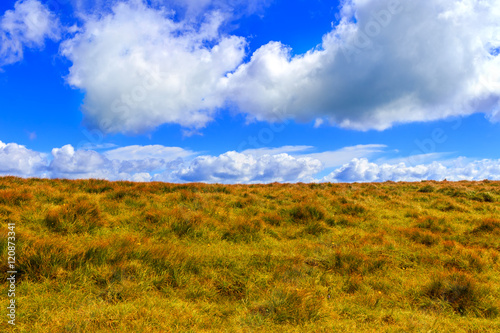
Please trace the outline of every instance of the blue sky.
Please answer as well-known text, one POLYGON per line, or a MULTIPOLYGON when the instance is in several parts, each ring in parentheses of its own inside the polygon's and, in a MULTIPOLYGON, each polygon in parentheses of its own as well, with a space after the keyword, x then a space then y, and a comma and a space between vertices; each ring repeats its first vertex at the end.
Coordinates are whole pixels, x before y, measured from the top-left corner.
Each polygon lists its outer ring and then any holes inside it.
POLYGON ((0 3, 0 174, 27 177, 100 178, 114 180, 235 183, 345 181, 500 179, 500 103, 500 1, 442 0, 433 3, 396 0, 307 1, 303 0, 213 0, 89 1, 74 0, 8 1, 0 3))

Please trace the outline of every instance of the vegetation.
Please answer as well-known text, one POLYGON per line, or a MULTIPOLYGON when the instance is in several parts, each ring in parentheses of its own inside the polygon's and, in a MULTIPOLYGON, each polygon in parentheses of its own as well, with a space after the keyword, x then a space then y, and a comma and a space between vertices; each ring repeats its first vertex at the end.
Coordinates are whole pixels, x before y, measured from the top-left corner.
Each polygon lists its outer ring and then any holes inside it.
MULTIPOLYGON (((6 263, 8 222, 16 222, 16 253, 18 276, 16 295, 18 309, 15 329, 8 325, 4 314, 0 331, 37 332, 447 332, 500 332, 500 182, 444 182, 353 184, 186 185, 155 183, 23 179, 7 177, 0 179, 1 279, 6 282, 8 268, 6 263)), ((7 302, 7 283, 3 283, 0 298, 5 311, 7 302)))

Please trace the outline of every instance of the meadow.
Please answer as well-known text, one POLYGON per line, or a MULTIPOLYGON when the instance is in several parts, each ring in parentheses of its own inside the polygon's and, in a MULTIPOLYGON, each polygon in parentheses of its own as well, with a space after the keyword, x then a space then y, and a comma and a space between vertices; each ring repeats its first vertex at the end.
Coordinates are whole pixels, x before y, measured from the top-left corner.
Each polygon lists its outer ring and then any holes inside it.
POLYGON ((220 185, 113 182, 98 180, 49 180, 0 177, 0 218, 1 280, 1 332, 401 332, 500 332, 500 182, 425 182, 415 183, 220 185), (7 323, 7 237, 9 223, 15 223, 17 284, 16 289, 17 314, 15 328, 7 323))

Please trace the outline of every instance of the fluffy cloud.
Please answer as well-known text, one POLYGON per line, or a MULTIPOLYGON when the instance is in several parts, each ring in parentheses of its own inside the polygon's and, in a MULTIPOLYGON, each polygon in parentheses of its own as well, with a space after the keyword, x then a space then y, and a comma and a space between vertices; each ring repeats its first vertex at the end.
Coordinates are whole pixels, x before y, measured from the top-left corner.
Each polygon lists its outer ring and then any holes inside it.
MULTIPOLYGON (((148 181, 162 181, 179 183, 192 182, 221 183, 316 182, 359 182, 440 180, 447 179, 452 181, 465 180, 500 180, 500 160, 487 160, 472 161, 462 158, 413 166, 408 166, 406 162, 394 163, 373 163, 364 158, 355 158, 322 179, 315 178, 317 174, 324 170, 326 164, 308 154, 292 156, 282 151, 298 152, 312 148, 304 146, 291 146, 274 149, 279 153, 273 154, 273 149, 267 149, 268 154, 262 154, 266 149, 245 153, 229 152, 216 156, 203 156, 193 157, 197 153, 177 147, 151 146, 133 146, 118 148, 102 153, 84 149, 76 150, 70 145, 53 149, 50 156, 14 143, 6 144, 0 141, 0 176, 9 175, 25 177, 37 177, 79 179, 94 178, 113 180, 148 181)), ((343 153, 338 157, 347 152, 356 152, 373 149, 385 148, 379 145, 346 147, 330 154, 343 153)), ((325 151, 326 157, 331 153, 325 151)))
POLYGON ((264 155, 275 155, 285 153, 297 158, 305 158, 305 157, 320 161, 323 165, 324 168, 330 168, 340 166, 351 161, 355 158, 370 157, 378 153, 382 153, 387 146, 379 144, 370 144, 366 145, 359 145, 342 148, 334 151, 330 151, 315 153, 311 153, 310 151, 315 149, 315 147, 309 146, 285 146, 277 148, 268 148, 248 149, 242 152, 243 154, 250 155, 257 157, 260 157, 264 155))
POLYGON ((246 40, 241 37, 221 35, 221 27, 231 16, 235 8, 262 8, 268 1, 237 1, 231 7, 227 1, 204 0, 200 1, 168 2, 169 8, 177 8, 176 3, 191 13, 182 20, 173 20, 174 14, 164 9, 165 0, 157 0, 148 5, 139 0, 115 2, 111 10, 103 11, 101 15, 83 15, 83 25, 73 37, 62 43, 61 53, 73 62, 67 81, 87 94, 82 109, 88 125, 109 132, 135 133, 147 131, 166 123, 174 123, 190 130, 200 129, 212 120, 217 109, 230 104, 253 120, 273 121, 291 118, 301 122, 315 120, 318 126, 324 123, 360 130, 390 128, 393 124, 435 120, 482 111, 492 121, 500 121, 500 9, 500 0, 448 0, 426 1, 398 0, 347 0, 342 2, 339 21, 323 38, 322 44, 302 55, 291 56, 291 49, 279 42, 271 42, 261 47, 244 63, 246 40))
POLYGON ((47 156, 44 154, 36 152, 25 147, 24 146, 13 143, 6 144, 0 141, 0 174, 6 175, 23 176, 43 176, 47 163, 47 156))
POLYGON ((23 59, 23 48, 40 48, 44 46, 46 39, 57 40, 60 38, 60 26, 59 21, 49 9, 38 0, 20 0, 15 3, 14 10, 7 10, 0 19, 0 66, 14 63, 23 59))
POLYGON ((322 170, 322 165, 320 161, 309 158, 295 158, 287 154, 269 155, 264 155, 257 158, 253 156, 235 152, 228 152, 217 157, 211 156, 201 156, 182 166, 174 172, 158 176, 156 180, 177 180, 189 182, 230 183, 256 183, 313 181, 312 176, 322 170))
POLYGON ((355 158, 369 157, 376 154, 383 152, 386 147, 385 145, 377 144, 370 144, 368 145, 358 145, 349 147, 345 147, 335 151, 331 151, 316 153, 314 153, 303 155, 311 158, 320 160, 323 164, 325 168, 337 167, 344 164, 349 162, 355 158))
POLYGON ((57 177, 77 179, 78 178, 98 178, 112 180, 150 181, 152 177, 151 173, 168 170, 181 163, 183 157, 192 155, 192 152, 186 151, 181 148, 174 147, 154 146, 131 146, 114 149, 106 152, 102 154, 92 150, 75 150, 71 145, 67 145, 61 148, 54 148, 52 151, 52 160, 48 168, 50 172, 51 177, 57 177))
POLYGON ((260 12, 272 2, 272 0, 234 0, 230 1, 226 0, 175 0, 171 1, 161 0, 153 0, 152 3, 157 3, 162 4, 166 3, 171 6, 172 4, 184 12, 186 17, 195 17, 211 10, 215 10, 230 13, 234 16, 246 15, 260 12))
POLYGON ((488 159, 477 161, 468 162, 463 159, 457 159, 450 165, 445 166, 443 163, 434 162, 426 165, 408 166, 404 163, 396 164, 385 164, 379 165, 374 163, 370 163, 367 159, 355 159, 327 176, 321 181, 334 182, 376 182, 389 180, 394 181, 442 180, 446 179, 451 181, 470 180, 482 180, 486 179, 495 180, 500 180, 500 160, 490 160, 488 159))
POLYGON ((287 154, 264 155, 257 157, 250 155, 233 152, 228 152, 219 156, 201 156, 194 158, 195 152, 176 147, 152 146, 133 146, 118 148, 102 153, 85 149, 75 150, 73 146, 67 145, 60 148, 54 148, 50 156, 30 150, 14 143, 6 144, 0 142, 0 175, 13 175, 25 177, 41 177, 74 179, 95 178, 113 180, 148 181, 152 180, 175 182, 242 183, 265 183, 277 181, 283 182, 312 181, 314 175, 323 169, 320 161, 307 157, 293 157, 287 154))
POLYGON ((194 155, 194 152, 177 147, 167 147, 159 145, 154 145, 144 146, 134 145, 132 146, 128 146, 106 151, 104 154, 107 158, 122 161, 152 159, 172 161, 181 158, 185 158, 194 155))
POLYGON ((112 13, 99 16, 86 16, 84 25, 76 35, 61 44, 61 53, 73 62, 67 79, 70 84, 87 92, 82 109, 88 125, 109 132, 137 133, 153 129, 162 124, 175 123, 191 129, 201 128, 211 120, 216 109, 224 104, 224 97, 220 90, 220 82, 226 73, 235 69, 241 62, 245 54, 245 41, 240 37, 219 35, 219 28, 224 19, 222 14, 215 12, 206 15, 203 22, 195 27, 186 21, 174 21, 172 12, 148 7, 141 1, 120 2, 112 8, 112 13))
POLYGON ((106 178, 107 171, 112 167, 111 163, 112 162, 97 152, 89 150, 75 150, 71 145, 67 145, 60 148, 53 148, 52 153, 53 159, 50 164, 49 168, 54 176, 58 177, 69 178, 106 178))
POLYGON ((498 109, 500 92, 500 58, 497 51, 500 45, 500 0, 426 1, 400 0, 345 0, 341 9, 341 21, 325 36, 321 45, 305 54, 291 57, 289 48, 278 42, 272 42, 255 51, 249 62, 242 65, 233 73, 228 74, 224 83, 231 100, 251 117, 261 120, 271 120, 288 117, 303 121, 323 118, 342 127, 362 130, 371 129, 383 130, 394 124, 441 119, 454 115, 465 115, 475 112, 484 112, 493 120, 500 120, 498 109))

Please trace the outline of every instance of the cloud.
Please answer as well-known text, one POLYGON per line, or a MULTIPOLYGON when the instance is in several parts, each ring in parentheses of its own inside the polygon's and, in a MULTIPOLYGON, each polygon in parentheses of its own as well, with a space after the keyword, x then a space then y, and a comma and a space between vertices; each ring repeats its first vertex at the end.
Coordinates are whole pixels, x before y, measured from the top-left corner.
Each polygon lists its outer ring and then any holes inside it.
POLYGON ((458 1, 452 0, 426 1, 400 0, 345 0, 342 5, 339 23, 323 37, 322 44, 302 55, 291 56, 291 49, 279 42, 270 42, 256 51, 249 62, 241 65, 234 73, 229 73, 224 81, 228 98, 251 118, 271 121, 284 116, 301 121, 324 119, 335 125, 358 130, 385 129, 395 124, 441 119, 455 115, 466 115, 476 112, 483 112, 493 121, 499 121, 500 73, 500 58, 497 51, 500 45, 500 0, 475 1, 471 0, 458 1))
POLYGON ((394 164, 385 164, 379 165, 374 163, 370 163, 367 159, 356 159, 336 170, 321 180, 328 182, 366 182, 395 181, 409 181, 436 180, 440 181, 446 179, 450 181, 471 180, 482 180, 486 179, 495 180, 500 180, 500 160, 493 160, 487 159, 469 162, 460 158, 455 160, 449 165, 445 166, 443 163, 435 162, 426 165, 408 166, 404 163, 394 164))
POLYGON ((24 146, 13 143, 6 144, 0 141, 0 174, 4 175, 23 176, 43 176, 47 163, 47 155, 28 149, 24 146))
POLYGON ((153 0, 152 3, 161 4, 167 4, 175 8, 184 13, 185 17, 191 18, 199 16, 208 11, 216 10, 229 13, 234 17, 237 17, 243 15, 248 15, 256 13, 260 13, 274 1, 272 0, 234 0, 230 1, 226 0, 175 0, 171 1, 159 0, 153 0))
POLYGON ((285 153, 297 158, 300 157, 305 158, 309 158, 320 161, 323 165, 324 168, 330 168, 340 166, 351 161, 355 158, 360 158, 364 157, 367 158, 379 153, 382 153, 387 146, 379 144, 370 144, 366 145, 359 145, 346 147, 333 151, 329 151, 314 153, 308 152, 316 148, 312 146, 286 146, 275 148, 267 148, 249 149, 242 152, 244 154, 256 157, 260 157, 264 155, 275 155, 285 153))
POLYGON ((228 152, 217 157, 211 156, 202 156, 198 157, 186 165, 182 165, 179 169, 171 173, 164 175, 159 175, 155 180, 169 180, 176 179, 185 182, 233 183, 256 183, 313 181, 312 176, 322 170, 321 162, 310 158, 296 158, 287 154, 269 155, 264 155, 257 158, 253 156, 235 152, 228 152))
POLYGON ((284 147, 272 148, 266 148, 248 149, 241 152, 242 154, 255 156, 256 157, 260 157, 266 155, 274 155, 284 153, 290 154, 291 155, 295 153, 302 153, 309 150, 314 149, 314 147, 312 146, 282 146, 284 147))
POLYGON ((153 159, 165 160, 170 161, 180 158, 186 158, 195 154, 194 152, 177 147, 167 147, 159 145, 152 145, 144 146, 134 145, 132 146, 122 147, 117 149, 109 150, 103 153, 107 158, 115 160, 123 161, 130 160, 153 159))
POLYGON ((163 124, 178 124, 188 133, 196 133, 213 119, 219 109, 227 107, 244 114, 251 120, 275 122, 289 118, 301 122, 315 121, 316 127, 326 124, 359 130, 384 130, 396 124, 436 120, 482 112, 493 122, 500 121, 500 0, 449 0, 427 1, 397 0, 347 0, 342 2, 337 23, 323 37, 322 43, 306 53, 293 56, 291 48, 279 42, 270 42, 252 53, 249 61, 244 63, 246 38, 222 34, 223 27, 235 19, 235 12, 254 12, 268 5, 268 1, 240 1, 232 2, 212 0, 169 1, 157 0, 147 4, 141 0, 114 1, 112 7, 96 11, 101 15, 82 14, 83 23, 74 36, 61 43, 61 53, 72 62, 67 81, 86 93, 82 108, 87 126, 114 133, 141 133, 152 130, 163 124), (185 10, 184 16, 171 10, 185 10))
POLYGON ((90 150, 76 150, 70 145, 52 150, 52 160, 47 168, 51 178, 96 178, 114 180, 151 181, 149 180, 176 182, 240 183, 265 183, 277 181, 285 182, 312 181, 312 176, 322 170, 321 162, 310 158, 296 158, 286 154, 264 155, 259 157, 233 152, 228 152, 219 156, 202 156, 189 160, 195 153, 178 147, 150 146, 132 146, 119 148, 102 153, 90 150))
POLYGON ((316 153, 306 154, 302 156, 311 158, 316 159, 322 162, 325 168, 329 168, 339 166, 351 161, 355 158, 359 158, 363 157, 367 158, 379 153, 382 153, 387 146, 379 144, 371 144, 367 145, 358 145, 349 147, 345 147, 335 151, 331 151, 316 153))
POLYGON ((226 102, 220 90, 220 81, 228 71, 233 71, 240 64, 245 54, 245 40, 241 37, 220 35, 219 29, 225 18, 219 11, 206 14, 202 22, 174 21, 172 11, 147 7, 141 0, 116 3, 111 13, 84 17, 84 25, 74 36, 61 44, 61 53, 73 62, 67 78, 69 84, 86 92, 82 108, 87 126, 99 128, 106 132, 141 133, 167 123, 179 124, 185 128, 200 129, 213 119, 214 112, 226 102))
MULTIPOLYGON (((148 3, 152 8, 168 8, 175 11, 178 18, 192 21, 198 19, 208 12, 213 11, 219 11, 230 15, 234 19, 242 16, 256 14, 260 14, 275 0, 149 0, 148 3)), ((96 1, 82 0, 63 0, 66 2, 70 2, 76 12, 82 15, 92 13, 108 11, 121 0, 96 1)))
POLYGON ((73 179, 80 178, 104 178, 109 179, 113 172, 113 166, 110 160, 109 160, 99 153, 91 150, 76 150, 70 145, 66 145, 61 148, 53 148, 52 153, 53 159, 50 164, 49 168, 53 177, 58 178, 69 178, 73 179))
MULTIPOLYGON (((197 153, 177 147, 151 146, 132 146, 118 148, 102 153, 86 149, 76 149, 70 145, 53 149, 50 155, 28 149, 15 143, 6 144, 0 141, 0 176, 10 175, 28 177, 80 179, 94 178, 112 180, 147 181, 162 181, 178 183, 197 182, 235 184, 239 183, 302 182, 359 182, 441 180, 446 179, 451 181, 492 179, 500 181, 500 160, 485 159, 476 161, 463 158, 410 166, 403 162, 390 164, 369 162, 367 158, 355 158, 321 179, 316 178, 318 173, 324 170, 325 166, 320 159, 312 158, 310 154, 297 155, 293 156, 283 152, 276 154, 248 154, 231 151, 217 156, 200 156, 193 158, 197 153)), ((350 146, 336 152, 360 151, 385 148, 381 145, 350 146)), ((276 149, 282 152, 286 147, 289 151, 302 152, 310 149, 305 146, 288 146, 276 149)))
POLYGON ((15 3, 14 10, 7 10, 0 19, 0 66, 11 64, 19 61, 23 59, 23 53, 25 48, 41 48, 45 45, 45 41, 48 39, 56 41, 60 39, 61 28, 59 20, 47 7, 37 0, 20 0, 15 3))
POLYGON ((54 148, 52 151, 52 160, 48 168, 52 178, 69 178, 73 179, 84 178, 96 178, 112 180, 151 180, 153 173, 168 170, 177 165, 183 162, 182 157, 191 156, 193 153, 177 147, 166 147, 158 145, 152 146, 128 146, 115 149, 102 153, 86 149, 76 150, 71 145, 67 145, 60 148, 54 148))

